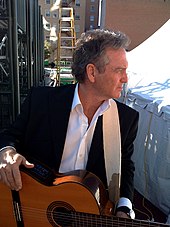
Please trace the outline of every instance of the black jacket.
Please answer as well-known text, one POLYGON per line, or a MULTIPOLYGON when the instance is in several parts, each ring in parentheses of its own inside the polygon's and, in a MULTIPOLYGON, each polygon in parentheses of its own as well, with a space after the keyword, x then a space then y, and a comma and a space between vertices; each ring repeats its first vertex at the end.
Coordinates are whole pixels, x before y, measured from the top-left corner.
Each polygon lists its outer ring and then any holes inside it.
MULTIPOLYGON (((59 168, 65 141, 70 112, 75 88, 75 85, 66 85, 59 87, 45 87, 33 88, 27 98, 22 108, 21 113, 11 128, 0 134, 0 148, 9 145, 14 146, 19 154, 27 154, 35 157, 56 171, 58 171, 59 168)), ((132 202, 133 196, 133 189, 134 165, 131 159, 134 150, 133 143, 137 133, 138 117, 138 112, 127 106, 121 103, 117 102, 118 110, 119 114, 121 135, 122 157, 121 187, 120 196, 129 198, 132 202)), ((86 169, 99 177, 107 187, 104 159, 103 143, 102 124, 102 115, 98 120, 93 137, 86 169)))

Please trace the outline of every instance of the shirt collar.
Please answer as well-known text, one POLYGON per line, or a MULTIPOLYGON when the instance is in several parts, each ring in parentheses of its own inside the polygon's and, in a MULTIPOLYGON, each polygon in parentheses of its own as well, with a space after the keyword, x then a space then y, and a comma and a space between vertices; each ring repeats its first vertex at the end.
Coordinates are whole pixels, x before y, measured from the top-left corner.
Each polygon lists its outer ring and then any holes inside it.
POLYGON ((74 94, 72 106, 72 111, 77 105, 81 104, 78 93, 78 84, 77 82, 74 94))
MULTIPOLYGON (((78 90, 78 82, 75 89, 74 96, 72 106, 72 110, 78 105, 82 105, 79 97, 78 90)), ((112 100, 113 99, 107 99, 109 100, 104 101, 100 107, 99 106, 100 111, 100 115, 102 115, 108 108, 109 110, 112 100)))

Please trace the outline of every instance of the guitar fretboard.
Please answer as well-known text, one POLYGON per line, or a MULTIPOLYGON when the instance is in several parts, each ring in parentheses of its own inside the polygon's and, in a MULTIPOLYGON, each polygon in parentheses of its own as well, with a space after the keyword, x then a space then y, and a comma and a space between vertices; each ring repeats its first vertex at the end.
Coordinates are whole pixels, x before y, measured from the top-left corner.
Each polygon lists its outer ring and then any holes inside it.
POLYGON ((119 218, 112 216, 106 216, 93 214, 77 212, 70 212, 66 214, 65 212, 64 214, 61 212, 55 212, 57 213, 53 213, 53 221, 56 220, 58 225, 65 226, 72 226, 77 227, 81 226, 86 227, 97 227, 101 226, 110 227, 163 227, 167 226, 166 227, 170 226, 170 225, 168 225, 161 223, 146 221, 134 219, 135 220, 123 218, 119 218))

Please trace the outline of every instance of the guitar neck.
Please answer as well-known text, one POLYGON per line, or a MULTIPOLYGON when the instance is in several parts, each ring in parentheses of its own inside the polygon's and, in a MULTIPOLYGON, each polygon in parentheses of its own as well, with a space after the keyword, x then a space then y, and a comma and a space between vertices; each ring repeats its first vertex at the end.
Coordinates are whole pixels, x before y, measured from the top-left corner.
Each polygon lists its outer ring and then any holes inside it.
POLYGON ((165 224, 156 222, 146 221, 135 219, 134 220, 125 218, 120 218, 113 216, 106 216, 93 214, 76 212, 75 213, 73 212, 70 216, 71 219, 75 221, 71 222, 74 223, 73 226, 97 226, 114 227, 118 226, 123 227, 166 227, 170 226, 170 225, 165 224))

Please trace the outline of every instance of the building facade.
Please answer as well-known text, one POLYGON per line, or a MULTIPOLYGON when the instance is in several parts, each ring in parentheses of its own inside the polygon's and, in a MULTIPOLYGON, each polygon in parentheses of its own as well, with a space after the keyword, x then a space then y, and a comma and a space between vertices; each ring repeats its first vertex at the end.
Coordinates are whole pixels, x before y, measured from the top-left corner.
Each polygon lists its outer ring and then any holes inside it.
POLYGON ((44 39, 52 43, 53 54, 51 56, 50 61, 55 61, 55 59, 57 55, 57 40, 59 29, 59 10, 55 5, 60 2, 60 7, 72 7, 74 10, 74 22, 76 35, 76 39, 80 37, 81 33, 87 30, 97 28, 98 26, 99 8, 99 4, 100 0, 60 0, 62 1, 56 0, 39 0, 39 4, 41 5, 41 11, 43 16, 44 24, 44 39))
POLYGON ((99 10, 99 0, 86 0, 86 7, 85 11, 86 15, 85 20, 85 31, 87 30, 94 29, 98 28, 99 10))
POLYGON ((51 33, 51 28, 55 28, 56 31, 58 28, 58 9, 51 10, 51 9, 53 6, 55 2, 55 0, 39 0, 39 4, 41 7, 41 12, 43 16, 44 30, 44 37, 46 40, 50 40, 50 35, 51 35, 55 36, 54 35, 55 31, 52 35, 51 33))
POLYGON ((101 28, 104 28, 120 30, 126 33, 130 37, 131 41, 129 48, 129 50, 133 49, 149 37, 165 23, 170 17, 170 0, 101 0, 101 13, 100 24, 101 28))

